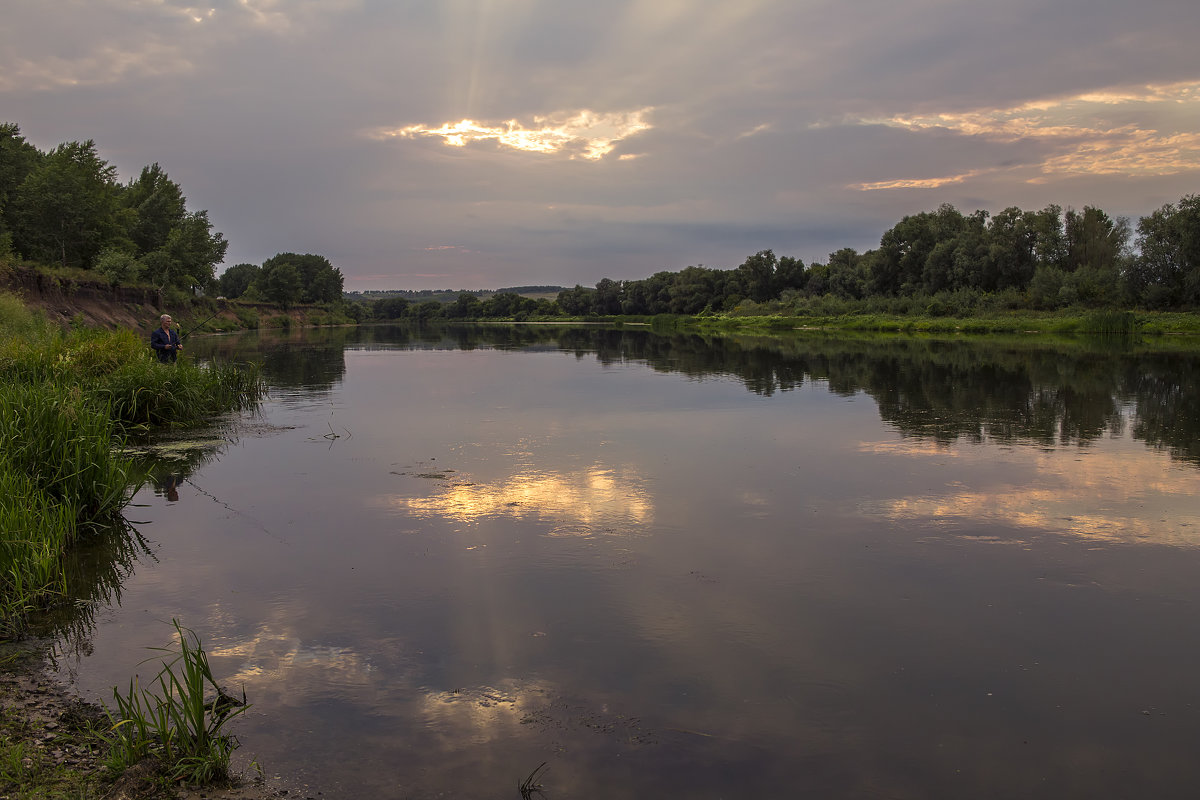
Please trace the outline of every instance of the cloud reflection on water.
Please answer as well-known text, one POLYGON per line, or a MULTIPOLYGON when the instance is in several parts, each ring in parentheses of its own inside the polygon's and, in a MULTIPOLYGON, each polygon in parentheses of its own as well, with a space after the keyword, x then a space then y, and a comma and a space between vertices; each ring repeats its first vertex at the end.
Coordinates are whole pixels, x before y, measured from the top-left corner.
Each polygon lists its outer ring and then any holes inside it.
POLYGON ((1113 451, 1089 447, 1086 458, 1074 458, 1069 452, 1016 448, 1004 451, 1002 457, 966 444, 935 445, 918 439, 889 442, 863 442, 859 450, 908 458, 936 458, 954 462, 958 471, 987 462, 1017 467, 1020 482, 962 484, 951 477, 942 491, 881 501, 876 507, 884 516, 892 519, 972 522, 990 520, 1029 530, 1058 532, 1110 543, 1169 545, 1175 547, 1200 547, 1200 517, 1193 497, 1200 486, 1193 471, 1175 468, 1162 453, 1130 448, 1113 451))
POLYGON ((382 504, 398 511, 425 516, 437 516, 457 522, 474 522, 493 517, 534 518, 553 525, 549 535, 571 536, 635 532, 634 528, 652 523, 654 516, 654 502, 643 477, 633 470, 594 465, 585 469, 572 472, 553 472, 522 467, 521 471, 493 482, 476 482, 463 474, 455 474, 450 483, 439 483, 436 490, 427 496, 387 495, 379 499, 382 504))

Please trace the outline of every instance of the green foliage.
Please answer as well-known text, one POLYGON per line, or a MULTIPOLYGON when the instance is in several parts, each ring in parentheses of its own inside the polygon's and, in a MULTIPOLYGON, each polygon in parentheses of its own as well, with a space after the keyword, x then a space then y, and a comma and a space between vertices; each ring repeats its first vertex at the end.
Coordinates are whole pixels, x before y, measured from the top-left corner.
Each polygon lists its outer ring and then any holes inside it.
POLYGON ((114 286, 133 284, 140 277, 142 269, 141 263, 127 252, 121 250, 109 248, 102 251, 96 261, 95 270, 114 286))
POLYGON ((114 284, 129 283, 144 275, 158 286, 190 291, 212 285, 215 265, 221 262, 228 247, 221 234, 213 232, 206 211, 187 212, 183 190, 156 164, 144 168, 139 177, 124 187, 116 181, 116 169, 99 156, 94 141, 64 143, 44 155, 23 140, 16 124, 0 123, 0 235, 12 251, 23 258, 64 268, 98 269, 114 284), (135 263, 115 254, 127 254, 135 263))
POLYGON ((98 156, 94 141, 72 142, 60 145, 40 160, 17 188, 11 200, 15 248, 26 257, 48 263, 89 268, 103 247, 123 240, 115 169, 98 156))
POLYGON ((64 332, 25 310, 13 296, 0 296, 0 490, 0 635, 21 628, 26 610, 62 595, 64 552, 85 533, 115 520, 144 476, 132 462, 116 453, 126 433, 135 429, 196 424, 224 411, 245 407, 261 396, 262 387, 257 368, 214 364, 198 366, 185 358, 170 368, 157 363, 144 340, 129 331, 107 332, 77 328, 64 332))
POLYGON ((111 748, 111 762, 122 770, 149 755, 157 756, 166 766, 172 779, 193 783, 206 784, 227 778, 230 757, 237 744, 236 738, 223 732, 227 722, 248 710, 244 695, 241 702, 226 695, 217 683, 199 637, 173 619, 177 648, 151 648, 169 654, 149 688, 142 688, 135 675, 124 694, 114 686, 115 712, 109 711, 111 730, 106 736, 111 748), (213 699, 205 699, 210 689, 213 699))
POLYGON ((1167 204, 1139 221, 1137 228, 1137 243, 1139 254, 1131 266, 1128 277, 1130 290, 1148 307, 1158 309, 1193 308, 1200 304, 1200 195, 1187 195, 1177 205, 1167 204))
POLYGON ((255 265, 247 263, 240 263, 227 268, 217 279, 217 293, 229 299, 239 298, 244 295, 253 282, 257 279, 262 269, 255 265))
POLYGON ((300 301, 302 288, 300 275, 295 265, 288 263, 282 263, 274 266, 269 270, 264 269, 262 275, 256 285, 265 299, 286 309, 300 301))
POLYGON ((280 253, 264 262, 260 271, 252 283, 263 297, 286 308, 297 303, 326 303, 340 301, 342 295, 343 279, 341 272, 322 256, 310 254, 280 253))

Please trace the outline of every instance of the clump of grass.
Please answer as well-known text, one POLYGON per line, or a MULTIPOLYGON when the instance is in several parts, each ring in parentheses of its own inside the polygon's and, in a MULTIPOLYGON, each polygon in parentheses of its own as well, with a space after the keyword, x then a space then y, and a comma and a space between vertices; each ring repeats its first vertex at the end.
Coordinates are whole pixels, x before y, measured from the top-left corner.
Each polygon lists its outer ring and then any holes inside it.
POLYGON ((43 382, 36 384, 0 385, 0 542, 0 636, 9 636, 21 629, 27 610, 63 594, 66 582, 62 567, 63 554, 89 526, 116 518, 140 482, 140 473, 131 462, 116 455, 111 445, 117 439, 111 419, 88 404, 78 388, 43 382))
POLYGON ((210 364, 198 365, 188 359, 166 367, 147 357, 130 360, 96 381, 93 390, 97 397, 102 398, 108 403, 113 417, 130 430, 158 427, 190 427, 227 411, 240 410, 253 404, 262 396, 263 390, 259 369, 254 365, 210 364))
POLYGON ((172 779, 192 783, 205 784, 227 779, 230 757, 237 744, 236 737, 223 732, 227 722, 249 709, 244 697, 239 701, 225 694, 215 680, 207 656, 197 635, 173 619, 177 648, 150 648, 170 654, 148 689, 141 688, 135 675, 124 694, 115 686, 113 691, 117 709, 108 711, 112 730, 105 736, 110 746, 110 766, 120 771, 149 756, 155 756, 163 763, 172 779), (205 699, 211 689, 213 697, 205 699))
POLYGON ((1137 320, 1135 315, 1132 311, 1103 310, 1090 313, 1081 320, 1078 330, 1084 333, 1115 334, 1134 334, 1137 330, 1137 320))

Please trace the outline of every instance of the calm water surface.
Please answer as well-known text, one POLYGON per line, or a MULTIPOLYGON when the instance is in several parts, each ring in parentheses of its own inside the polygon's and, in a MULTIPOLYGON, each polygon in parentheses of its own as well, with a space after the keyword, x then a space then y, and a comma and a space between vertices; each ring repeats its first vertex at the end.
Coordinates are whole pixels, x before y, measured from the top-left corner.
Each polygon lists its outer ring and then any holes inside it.
POLYGON ((87 697, 107 699, 170 634, 173 616, 198 631, 224 684, 244 688, 254 708, 236 724, 244 764, 251 756, 290 787, 328 798, 519 797, 516 784, 544 761, 547 798, 931 798, 1195 797, 1200 791, 1200 441, 1200 356, 1149 346, 806 337, 772 342, 531 326, 423 333, 385 327, 195 340, 193 356, 261 359, 272 390, 260 413, 204 433, 163 462, 128 514, 149 544, 108 604, 63 640, 62 670, 87 697))

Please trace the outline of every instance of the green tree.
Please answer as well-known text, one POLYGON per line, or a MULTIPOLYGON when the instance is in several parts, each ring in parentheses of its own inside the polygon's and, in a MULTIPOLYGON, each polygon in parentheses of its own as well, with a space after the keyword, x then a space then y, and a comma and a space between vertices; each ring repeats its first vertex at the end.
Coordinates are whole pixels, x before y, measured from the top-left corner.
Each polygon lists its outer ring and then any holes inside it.
POLYGON ((582 316, 592 312, 593 304, 592 299, 595 293, 595 289, 585 288, 578 284, 571 289, 565 289, 559 292, 556 300, 559 307, 565 314, 572 316, 582 316))
POLYGON ((461 292, 455 300, 446 307, 445 312, 447 317, 462 319, 480 317, 482 309, 482 302, 476 295, 466 292, 461 292))
POLYGON ((288 264, 295 268, 300 281, 300 291, 299 302, 310 303, 329 303, 341 300, 343 288, 343 275, 325 257, 313 254, 299 254, 288 252, 280 253, 264 262, 262 269, 265 276, 278 266, 288 264))
POLYGON ((227 268, 217 279, 217 290, 220 295, 231 299, 241 297, 256 279, 262 269, 256 265, 247 263, 240 263, 227 268))
POLYGON ((393 320, 403 318, 411 305, 409 299, 398 297, 375 300, 371 307, 371 316, 376 319, 387 320, 393 320))
POLYGON ((220 232, 213 233, 206 211, 185 214, 177 225, 170 232, 163 250, 170 256, 173 266, 171 284, 188 289, 206 289, 212 287, 215 281, 215 268, 224 258, 228 245, 220 232))
POLYGON ((593 296, 593 312, 602 315, 615 315, 621 313, 622 287, 620 283, 609 278, 605 278, 596 284, 596 290, 593 296))
POLYGON ((1130 237, 1129 222, 1124 219, 1113 220, 1104 212, 1097 208, 1086 206, 1081 214, 1069 209, 1065 216, 1065 233, 1066 247, 1064 267, 1070 273, 1084 267, 1115 273, 1119 267, 1130 237))
POLYGON ((43 156, 37 148, 27 142, 20 133, 19 125, 13 123, 0 123, 0 236, 11 234, 13 228, 11 202, 18 188, 37 166, 43 156))
POLYGON ((127 285, 133 283, 141 276, 142 264, 128 252, 120 249, 110 248, 102 251, 97 258, 94 269, 108 280, 112 286, 127 285))
POLYGON ((775 273, 778 262, 773 250, 763 250, 747 258, 738 269, 741 284, 745 289, 745 294, 751 299, 759 303, 764 302, 778 295, 778 291, 775 285, 775 273))
POLYGON ((265 263, 261 277, 257 284, 263 297, 285 309, 289 308, 300 300, 302 289, 301 276, 296 266, 290 263, 282 263, 273 266, 268 272, 265 263))
POLYGON ((45 156, 18 187, 13 198, 14 246, 23 256, 36 260, 68 266, 91 268, 96 257, 105 246, 114 246, 124 250, 124 229, 119 211, 119 188, 115 181, 116 169, 98 156, 94 141, 63 143, 45 156))
POLYGON ((129 236, 137 246, 139 255, 166 248, 171 232, 183 224, 186 211, 185 199, 180 186, 171 180, 159 165, 154 164, 143 168, 140 176, 125 187, 121 195, 122 205, 134 213, 129 232, 129 236))
POLYGON ((1200 306, 1200 195, 1186 195, 1177 205, 1167 204, 1139 221, 1137 240, 1138 256, 1132 261, 1127 278, 1130 288, 1139 301, 1151 308, 1192 307, 1200 306))

